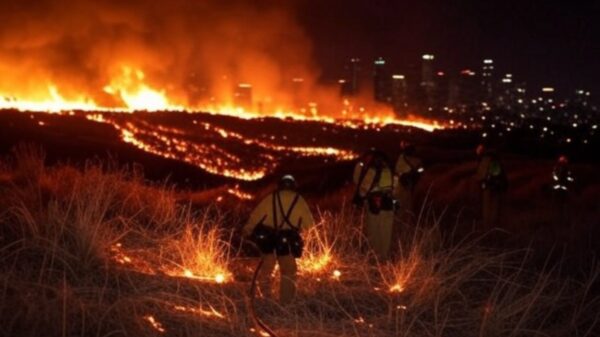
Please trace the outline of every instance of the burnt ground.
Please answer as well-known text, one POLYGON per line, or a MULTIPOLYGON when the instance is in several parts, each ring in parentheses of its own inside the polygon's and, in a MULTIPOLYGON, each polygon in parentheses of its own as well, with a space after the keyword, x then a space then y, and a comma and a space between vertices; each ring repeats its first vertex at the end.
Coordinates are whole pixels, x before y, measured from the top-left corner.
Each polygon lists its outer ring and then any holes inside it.
MULTIPOLYGON (((509 177, 510 188, 504 199, 501 232, 489 240, 491 245, 529 247, 539 252, 540 259, 552 251, 555 258, 577 262, 565 264, 576 272, 580 263, 586 264, 600 252, 600 246, 596 244, 600 236, 600 179, 598 175, 598 157, 588 150, 578 148, 568 149, 542 145, 517 135, 502 141, 503 158, 509 177), (557 222, 557 205, 549 187, 555 155, 568 150, 574 160, 572 167, 577 182, 569 197, 570 224, 557 222)), ((213 203, 218 192, 206 194, 208 198, 195 198, 206 190, 220 191, 224 185, 240 184, 242 189, 258 195, 268 190, 280 174, 289 172, 297 177, 302 192, 322 210, 333 209, 350 200, 353 190, 350 181, 353 162, 326 162, 317 159, 287 158, 273 174, 257 182, 240 182, 206 173, 195 167, 185 163, 152 155, 120 141, 118 133, 112 126, 89 121, 81 114, 70 116, 5 111, 0 114, 0 155, 7 155, 16 144, 29 143, 41 145, 47 155, 47 164, 68 163, 79 167, 91 159, 135 168, 142 171, 146 179, 157 182, 167 181, 174 184, 196 203, 213 203)), ((433 134, 410 128, 392 127, 381 130, 357 130, 314 123, 302 123, 272 119, 246 121, 233 118, 207 115, 194 115, 195 119, 202 119, 240 133, 251 134, 288 135, 290 143, 305 144, 307 139, 316 144, 323 143, 361 151, 374 145, 385 151, 394 159, 397 154, 397 145, 401 139, 409 139, 415 143, 426 165, 426 171, 416 193, 417 204, 424 204, 428 214, 442 214, 443 228, 449 233, 468 233, 479 230, 479 194, 472 178, 477 163, 472 150, 479 140, 477 132, 442 131, 433 134)), ((150 122, 169 122, 171 126, 189 123, 189 114, 173 113, 141 115, 150 122)), ((240 201, 229 199, 222 203, 247 212, 252 202, 240 205, 240 201)))

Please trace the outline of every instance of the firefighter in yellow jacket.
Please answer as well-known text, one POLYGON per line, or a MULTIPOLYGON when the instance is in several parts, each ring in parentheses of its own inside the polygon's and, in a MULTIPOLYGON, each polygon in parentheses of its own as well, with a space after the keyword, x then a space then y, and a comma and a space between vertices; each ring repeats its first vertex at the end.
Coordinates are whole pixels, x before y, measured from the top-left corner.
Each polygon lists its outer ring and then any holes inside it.
POLYGON ((401 148, 401 153, 396 162, 394 174, 394 195, 398 203, 398 211, 401 222, 407 222, 414 214, 413 196, 415 188, 424 170, 422 160, 416 156, 416 151, 414 145, 403 141, 400 146, 401 148))
POLYGON ((479 162, 476 174, 476 179, 480 186, 482 193, 482 220, 484 228, 488 229, 494 227, 499 226, 501 209, 502 198, 508 187, 508 182, 507 175, 496 151, 486 148, 482 145, 478 145, 476 152, 479 157, 479 162))
POLYGON ((305 200, 296 191, 296 184, 292 175, 285 175, 280 181, 277 189, 262 200, 251 214, 247 223, 243 230, 245 235, 250 236, 257 244, 261 252, 263 261, 259 276, 260 288, 264 295, 270 296, 270 277, 277 262, 281 273, 279 302, 284 305, 294 301, 296 290, 296 278, 297 270, 296 259, 302 256, 303 242, 300 232, 313 226, 314 220, 311 212, 305 200))
POLYGON ((357 185, 357 194, 354 200, 366 200, 368 206, 366 216, 367 236, 371 247, 379 259, 384 260, 388 258, 391 243, 392 231, 394 216, 394 201, 392 195, 392 173, 384 153, 372 152, 369 156, 369 160, 364 162, 359 169, 355 169, 355 181, 357 185))

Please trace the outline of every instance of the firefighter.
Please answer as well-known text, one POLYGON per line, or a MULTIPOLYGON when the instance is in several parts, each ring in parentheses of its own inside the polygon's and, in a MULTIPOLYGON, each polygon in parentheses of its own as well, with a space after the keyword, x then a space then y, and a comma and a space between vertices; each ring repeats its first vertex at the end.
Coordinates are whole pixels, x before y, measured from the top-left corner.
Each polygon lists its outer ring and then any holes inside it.
POLYGON ((297 271, 296 258, 301 258, 303 247, 303 241, 300 233, 314 225, 314 219, 306 201, 296 190, 296 183, 294 177, 290 175, 286 175, 281 178, 275 191, 263 198, 251 214, 248 221, 243 230, 244 234, 252 239, 257 245, 261 252, 262 264, 259 271, 259 280, 261 292, 266 296, 270 296, 270 276, 278 262, 281 276, 279 300, 282 305, 290 304, 295 297, 296 289, 296 277, 297 271))
POLYGON ((416 151, 414 145, 404 141, 400 143, 401 152, 396 162, 394 174, 394 195, 397 202, 397 208, 401 222, 406 222, 411 218, 414 213, 413 198, 415 188, 424 170, 422 160, 416 156, 416 151))
POLYGON ((476 178, 482 191, 481 195, 482 209, 482 220, 484 228, 489 229, 499 225, 502 198, 508 187, 508 182, 507 175, 496 151, 487 148, 483 145, 478 145, 476 152, 479 158, 478 168, 476 174, 476 178))
POLYGON ((360 185, 366 174, 374 156, 379 155, 376 149, 371 148, 363 154, 359 159, 356 164, 354 168, 353 175, 353 182, 355 186, 355 189, 352 201, 354 205, 360 207, 364 203, 364 199, 360 195, 360 185))
POLYGON ((367 237, 370 245, 376 255, 380 260, 384 260, 388 258, 391 242, 392 231, 394 216, 394 202, 392 194, 392 173, 385 154, 375 151, 370 151, 368 164, 363 164, 359 175, 356 180, 357 188, 357 192, 355 200, 365 200, 368 205, 366 215, 367 237))
POLYGON ((573 176, 569 168, 569 162, 567 157, 563 155, 560 155, 553 169, 552 176, 552 192, 558 215, 557 219, 560 225, 568 224, 569 222, 568 199, 569 193, 574 181, 573 176))
POLYGON ((573 183, 574 179, 568 165, 569 165, 568 157, 561 155, 558 159, 556 164, 554 167, 552 175, 553 181, 553 190, 557 192, 564 192, 565 195, 568 192, 570 187, 573 183))

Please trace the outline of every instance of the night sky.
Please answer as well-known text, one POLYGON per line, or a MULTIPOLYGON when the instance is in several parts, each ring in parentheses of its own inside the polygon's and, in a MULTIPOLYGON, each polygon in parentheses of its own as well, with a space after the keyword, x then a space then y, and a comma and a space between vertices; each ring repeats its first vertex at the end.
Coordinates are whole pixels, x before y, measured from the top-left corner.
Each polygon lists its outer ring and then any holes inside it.
POLYGON ((595 102, 600 94, 600 1, 562 1, 555 4, 548 1, 401 1, 379 0, 328 0, 324 1, 301 1, 296 4, 298 19, 313 41, 315 57, 321 66, 325 78, 339 76, 341 61, 351 56, 358 56, 370 61, 377 56, 384 56, 399 72, 411 63, 418 63, 421 53, 434 53, 440 69, 448 71, 458 71, 465 68, 479 69, 482 58, 494 58, 498 73, 513 73, 517 81, 527 81, 530 90, 543 85, 551 85, 557 87, 563 95, 569 90, 581 87, 592 90, 595 102))

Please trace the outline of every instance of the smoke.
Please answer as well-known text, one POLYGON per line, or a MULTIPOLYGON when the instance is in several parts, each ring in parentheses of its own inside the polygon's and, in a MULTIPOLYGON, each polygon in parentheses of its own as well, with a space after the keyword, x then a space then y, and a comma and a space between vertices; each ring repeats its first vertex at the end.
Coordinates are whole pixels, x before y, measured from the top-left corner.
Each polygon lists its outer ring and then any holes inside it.
POLYGON ((150 1, 146 0, 69 1, 61 0, 17 1, 13 0, 0 2, 0 96, 42 100, 48 93, 48 86, 55 86, 61 96, 70 99, 87 97, 104 106, 122 106, 118 96, 106 92, 104 88, 128 71, 143 71, 137 77, 149 86, 161 90, 171 99, 184 104, 198 104, 208 100, 231 101, 233 87, 242 82, 253 84, 253 99, 261 101, 290 103, 300 91, 310 91, 318 75, 318 70, 311 60, 311 42, 295 19, 291 8, 274 1, 258 1, 250 5, 243 1, 191 0, 150 1), (305 79, 302 88, 291 86, 292 77, 305 79))

